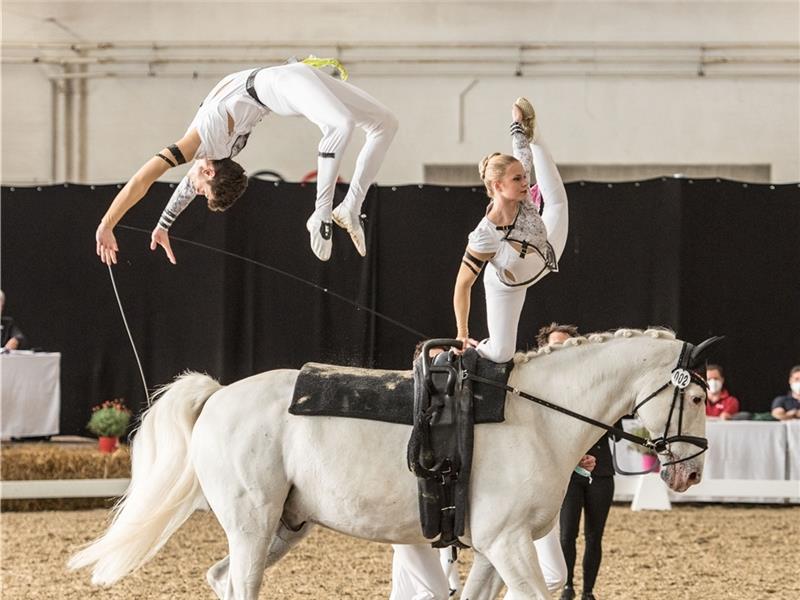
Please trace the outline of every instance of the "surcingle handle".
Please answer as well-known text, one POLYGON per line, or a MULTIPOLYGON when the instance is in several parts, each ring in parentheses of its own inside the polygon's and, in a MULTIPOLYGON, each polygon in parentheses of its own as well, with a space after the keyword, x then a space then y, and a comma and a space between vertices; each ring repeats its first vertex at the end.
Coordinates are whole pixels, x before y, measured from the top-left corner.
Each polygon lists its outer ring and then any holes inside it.
POLYGON ((432 360, 430 356, 430 350, 436 348, 447 350, 451 348, 461 348, 463 343, 459 340, 443 338, 427 340, 423 345, 421 355, 422 360, 423 376, 426 386, 431 394, 434 395, 438 393, 433 384, 431 374, 434 373, 446 373, 448 376, 445 393, 449 396, 453 394, 458 377, 458 373, 454 367, 450 365, 432 365, 432 360))

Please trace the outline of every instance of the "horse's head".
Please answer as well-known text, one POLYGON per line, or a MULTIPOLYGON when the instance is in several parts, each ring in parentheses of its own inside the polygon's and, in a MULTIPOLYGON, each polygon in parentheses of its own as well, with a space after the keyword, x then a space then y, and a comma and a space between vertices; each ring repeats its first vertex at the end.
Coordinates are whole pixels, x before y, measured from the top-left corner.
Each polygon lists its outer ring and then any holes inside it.
POLYGON ((649 431, 654 448, 662 464, 661 477, 673 491, 682 492, 701 481, 707 440, 705 436, 705 415, 706 385, 704 379, 694 371, 701 363, 703 353, 712 345, 723 338, 713 337, 696 346, 683 342, 679 354, 670 373, 651 373, 648 378, 650 387, 642 390, 637 396, 634 411, 649 431))

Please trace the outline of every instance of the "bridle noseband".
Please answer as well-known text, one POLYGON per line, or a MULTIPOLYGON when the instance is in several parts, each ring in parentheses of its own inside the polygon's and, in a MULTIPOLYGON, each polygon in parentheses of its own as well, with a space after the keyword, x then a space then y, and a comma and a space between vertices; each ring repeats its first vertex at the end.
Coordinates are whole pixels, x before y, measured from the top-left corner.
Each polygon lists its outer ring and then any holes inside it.
POLYGON ((639 417, 638 412, 640 408, 670 386, 674 388, 672 400, 663 435, 657 439, 647 440, 642 445, 652 450, 660 455, 665 453, 669 456, 673 456, 669 448, 670 444, 674 442, 683 442, 691 444, 701 449, 697 453, 681 459, 662 463, 662 467, 690 460, 703 453, 708 449, 708 439, 703 437, 682 435, 682 428, 685 394, 685 390, 692 382, 707 390, 707 382, 692 369, 696 364, 698 356, 694 346, 684 341, 679 357, 678 363, 671 373, 670 380, 633 407, 632 415, 639 417), (678 406, 678 416, 677 435, 668 436, 669 431, 676 405, 678 406))

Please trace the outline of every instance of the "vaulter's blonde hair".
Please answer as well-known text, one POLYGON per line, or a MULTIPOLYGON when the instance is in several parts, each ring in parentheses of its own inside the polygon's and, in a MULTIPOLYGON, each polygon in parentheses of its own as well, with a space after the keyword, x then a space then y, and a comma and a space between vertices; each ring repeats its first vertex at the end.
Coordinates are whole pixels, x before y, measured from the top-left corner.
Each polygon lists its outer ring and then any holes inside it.
POLYGON ((484 183, 488 197, 493 199, 493 194, 492 183, 501 179, 505 174, 509 166, 518 161, 515 157, 497 152, 483 158, 479 164, 479 172, 481 179, 484 183))

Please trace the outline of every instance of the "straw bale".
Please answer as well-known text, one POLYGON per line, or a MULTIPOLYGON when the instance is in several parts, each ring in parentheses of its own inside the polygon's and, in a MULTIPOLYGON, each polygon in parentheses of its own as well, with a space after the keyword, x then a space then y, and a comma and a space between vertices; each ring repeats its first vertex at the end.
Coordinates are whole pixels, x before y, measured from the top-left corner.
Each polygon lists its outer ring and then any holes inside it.
MULTIPOLYGON (((52 442, 30 443, 4 443, 0 449, 0 479, 4 481, 62 479, 110 479, 130 477, 130 454, 128 446, 122 445, 112 454, 98 452, 96 444, 78 443, 56 443, 52 442)), ((0 504, 0 511, 10 511, 72 510, 96 508, 110 508, 116 500, 115 498, 67 498, 63 499, 4 499, 0 504)))
POLYGON ((41 443, 15 443, 2 445, 2 461, 0 465, 0 479, 4 481, 19 480, 64 479, 87 479, 126 478, 130 477, 130 455, 128 446, 122 445, 113 453, 108 454, 99 452, 94 444, 73 443, 69 444, 43 442, 41 443))

